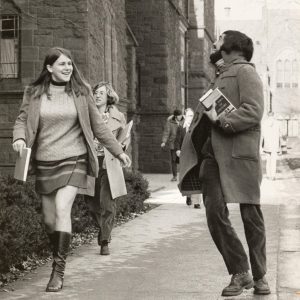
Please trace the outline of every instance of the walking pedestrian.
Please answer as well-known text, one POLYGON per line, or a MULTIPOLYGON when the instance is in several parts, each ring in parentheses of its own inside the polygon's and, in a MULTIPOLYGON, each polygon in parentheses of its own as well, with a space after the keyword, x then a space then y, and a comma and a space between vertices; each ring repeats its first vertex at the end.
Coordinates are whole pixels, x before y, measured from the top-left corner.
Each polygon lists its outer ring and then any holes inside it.
POLYGON ((274 112, 269 111, 267 119, 263 123, 262 129, 263 141, 263 150, 266 156, 266 175, 268 179, 275 180, 276 178, 276 173, 277 155, 280 150, 280 131, 279 122, 275 119, 274 112))
MULTIPOLYGON (((112 197, 110 182, 106 168, 111 168, 112 164, 111 163, 107 165, 103 146, 95 137, 94 141, 99 163, 99 172, 95 182, 95 187, 94 196, 85 196, 90 211, 99 229, 98 236, 98 244, 100 247, 100 255, 110 255, 108 244, 110 242, 112 230, 116 213, 116 199, 112 197)), ((95 97, 97 108, 107 126, 117 138, 121 131, 126 126, 126 121, 123 113, 120 112, 116 106, 120 99, 109 82, 99 82, 93 89, 93 93, 95 97)), ((126 188, 122 189, 125 185, 124 176, 118 176, 117 172, 122 172, 122 169, 117 168, 109 170, 117 175, 113 176, 114 180, 121 178, 122 182, 118 182, 119 191, 118 196, 126 195, 126 188)))
POLYGON ((262 176, 260 153, 261 122, 264 104, 262 84, 253 64, 249 63, 253 53, 253 44, 251 39, 241 32, 229 30, 223 33, 215 44, 215 52, 210 58, 218 62, 222 57, 226 65, 221 68, 219 76, 215 80, 214 87, 218 87, 233 104, 237 109, 229 114, 218 117, 214 106, 208 111, 204 111, 204 107, 200 103, 196 110, 194 120, 183 142, 181 156, 182 166, 180 170, 179 187, 183 194, 189 191, 202 190, 206 212, 208 228, 215 243, 224 260, 228 273, 232 275, 230 284, 222 290, 222 296, 233 296, 241 294, 244 289, 254 288, 254 293, 262 295, 271 293, 265 276, 266 272, 266 239, 264 221, 260 205, 260 187, 262 176), (249 274, 249 265, 246 253, 230 221, 227 203, 239 203, 247 241, 253 278, 249 274))
MULTIPOLYGON (((191 124, 194 116, 194 112, 191 108, 187 108, 184 112, 184 117, 185 119, 183 125, 179 125, 177 132, 176 137, 174 144, 174 148, 176 152, 176 154, 180 162, 180 157, 182 144, 185 136, 188 131, 191 124)), ((200 201, 200 195, 197 195, 193 196, 192 194, 186 196, 186 203, 188 206, 192 205, 192 196, 193 198, 195 203, 194 204, 194 208, 198 209, 201 208, 200 201)))
POLYGON ((41 73, 25 90, 20 112, 16 120, 13 132, 13 149, 20 153, 25 146, 32 148, 32 160, 31 164, 35 170, 36 180, 35 184, 37 193, 41 195, 43 216, 53 252, 52 272, 46 288, 46 292, 57 292, 62 289, 67 256, 71 238, 71 210, 74 200, 79 188, 85 189, 87 185, 87 174, 97 178, 98 172, 98 164, 92 137, 96 136, 105 147, 126 166, 131 163, 129 158, 124 152, 112 133, 105 125, 99 113, 89 87, 78 70, 72 58, 70 51, 62 48, 54 47, 47 52, 41 73))
POLYGON ((172 181, 177 181, 177 160, 176 151, 174 148, 174 144, 178 127, 183 124, 184 120, 181 110, 175 109, 170 117, 168 117, 163 134, 162 139, 161 148, 165 148, 166 144, 168 143, 170 151, 171 167, 173 176, 171 180, 172 181))

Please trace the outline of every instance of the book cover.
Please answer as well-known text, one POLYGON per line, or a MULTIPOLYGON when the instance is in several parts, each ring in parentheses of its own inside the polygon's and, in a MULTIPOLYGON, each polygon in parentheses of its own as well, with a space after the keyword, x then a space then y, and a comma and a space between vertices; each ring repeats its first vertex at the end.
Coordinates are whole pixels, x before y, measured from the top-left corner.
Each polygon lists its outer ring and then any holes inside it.
POLYGON ((224 114, 227 114, 237 109, 234 106, 224 94, 217 88, 213 90, 211 89, 200 98, 199 100, 202 104, 207 110, 215 103, 215 109, 218 117, 224 114))
POLYGON ((14 173, 14 178, 18 180, 25 181, 26 181, 27 177, 30 159, 31 151, 31 150, 32 149, 24 147, 26 148, 23 148, 21 154, 19 154, 16 160, 15 168, 14 173))

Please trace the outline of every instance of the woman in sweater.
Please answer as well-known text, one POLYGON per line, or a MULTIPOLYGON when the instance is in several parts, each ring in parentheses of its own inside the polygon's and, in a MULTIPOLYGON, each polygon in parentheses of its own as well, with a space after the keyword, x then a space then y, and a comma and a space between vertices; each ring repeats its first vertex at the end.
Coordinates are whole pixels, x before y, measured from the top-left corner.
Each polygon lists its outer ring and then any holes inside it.
MULTIPOLYGON (((94 140, 98 158, 99 166, 99 173, 95 183, 95 189, 94 196, 86 196, 86 200, 93 217, 99 229, 98 238, 98 243, 101 248, 99 253, 102 255, 110 255, 108 245, 110 240, 116 212, 116 201, 111 192, 111 184, 119 178, 118 187, 119 191, 117 196, 121 196, 127 193, 123 174, 117 174, 119 173, 123 173, 122 169, 117 166, 112 166, 111 163, 106 164, 107 159, 102 144, 96 139, 94 140), (113 173, 115 176, 108 176, 108 172, 113 173)), ((93 89, 97 107, 103 119, 107 126, 117 138, 122 130, 126 126, 126 121, 123 113, 121 113, 115 105, 119 102, 119 98, 109 82, 99 82, 93 89)))
POLYGON ((52 271, 46 291, 51 292, 56 292, 62 289, 67 254, 71 239, 71 209, 78 189, 87 189, 87 175, 97 177, 99 168, 93 142, 93 135, 97 137, 106 148, 126 166, 130 165, 130 160, 112 134, 106 127, 98 111, 89 86, 83 79, 74 62, 69 51, 62 48, 50 48, 45 58, 42 71, 38 78, 25 90, 20 112, 15 123, 13 134, 13 149, 20 153, 25 146, 32 148, 32 160, 31 165, 35 171, 36 179, 36 190, 41 196, 44 220, 53 251, 53 258, 52 271))

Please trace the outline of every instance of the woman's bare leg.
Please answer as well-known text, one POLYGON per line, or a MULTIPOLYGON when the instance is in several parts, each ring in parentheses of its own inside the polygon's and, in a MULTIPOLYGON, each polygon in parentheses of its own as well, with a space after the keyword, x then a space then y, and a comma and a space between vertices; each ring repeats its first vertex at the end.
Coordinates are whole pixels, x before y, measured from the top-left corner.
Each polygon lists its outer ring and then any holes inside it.
POLYGON ((71 220, 71 212, 72 206, 78 191, 78 188, 73 186, 65 186, 57 191, 55 199, 56 212, 55 225, 55 229, 56 231, 67 232, 71 233, 72 229, 71 220))

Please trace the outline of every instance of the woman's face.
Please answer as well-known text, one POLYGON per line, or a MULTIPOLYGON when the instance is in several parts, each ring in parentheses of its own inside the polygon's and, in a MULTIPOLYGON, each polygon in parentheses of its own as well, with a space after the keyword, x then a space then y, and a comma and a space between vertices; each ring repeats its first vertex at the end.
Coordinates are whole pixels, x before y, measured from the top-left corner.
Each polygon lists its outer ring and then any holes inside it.
POLYGON ((69 82, 73 71, 73 67, 72 62, 68 57, 63 54, 61 54, 57 60, 52 64, 54 65, 47 65, 48 70, 51 74, 53 80, 59 82, 69 82))
POLYGON ((190 125, 192 121, 194 116, 194 112, 189 110, 189 111, 186 112, 185 117, 185 121, 188 126, 190 126, 190 125))
POLYGON ((94 96, 95 94, 96 105, 99 106, 107 105, 107 90, 105 86, 102 86, 100 87, 95 91, 94 96))

